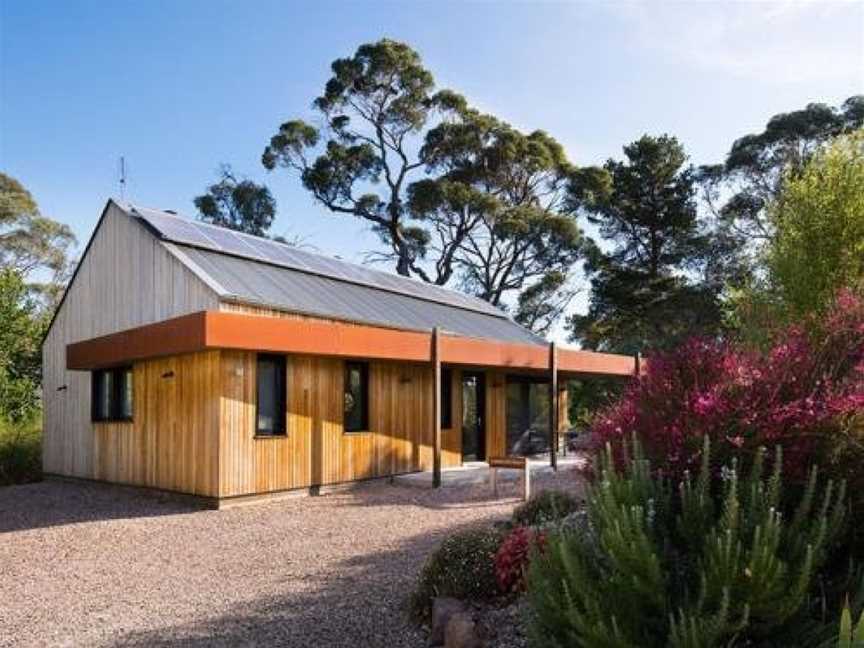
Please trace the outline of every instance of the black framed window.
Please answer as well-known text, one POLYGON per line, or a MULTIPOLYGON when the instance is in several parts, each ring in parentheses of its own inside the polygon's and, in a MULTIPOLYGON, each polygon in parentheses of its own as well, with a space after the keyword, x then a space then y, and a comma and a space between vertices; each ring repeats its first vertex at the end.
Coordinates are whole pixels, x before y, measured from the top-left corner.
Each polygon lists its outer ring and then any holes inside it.
POLYGON ((368 392, 368 364, 359 362, 347 362, 345 366, 344 391, 344 432, 356 432, 368 430, 368 405, 369 401, 368 392))
POLYGON ((441 388, 441 421, 440 425, 442 429, 448 429, 452 427, 452 369, 442 369, 441 376, 442 383, 441 388))
POLYGON ((256 391, 257 395, 256 406, 256 435, 265 436, 286 435, 286 361, 284 355, 257 355, 256 380, 256 391))
POLYGON ((131 421, 133 417, 133 402, 134 398, 133 389, 133 371, 131 367, 114 368, 92 371, 91 416, 92 422, 123 421, 131 421))

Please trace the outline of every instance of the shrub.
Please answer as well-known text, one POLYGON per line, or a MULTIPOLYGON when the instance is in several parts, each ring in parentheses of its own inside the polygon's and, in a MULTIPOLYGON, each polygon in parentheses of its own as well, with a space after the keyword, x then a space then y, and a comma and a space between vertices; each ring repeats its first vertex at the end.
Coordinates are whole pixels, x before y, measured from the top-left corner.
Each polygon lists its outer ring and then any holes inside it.
POLYGON ((758 452, 745 479, 734 462, 723 469, 722 479, 712 482, 709 442, 706 436, 697 478, 687 475, 677 487, 653 470, 638 442, 615 463, 610 448, 603 456, 595 483, 589 486, 587 505, 591 533, 563 533, 548 540, 545 552, 533 560, 528 569, 529 631, 535 646, 708 647, 730 645, 817 645, 801 639, 833 632, 836 626, 810 617, 811 593, 832 544, 845 521, 844 486, 829 481, 819 490, 814 468, 794 511, 781 514, 782 454, 778 448, 769 477, 763 476, 763 452, 758 452))
POLYGON ((501 533, 493 529, 479 528, 458 532, 446 538, 427 560, 421 572, 416 590, 412 595, 410 603, 412 614, 419 619, 426 619, 430 615, 433 598, 441 596, 447 596, 465 600, 487 600, 498 595, 494 564, 495 556, 501 542, 501 533))
POLYGON ((41 479, 41 426, 38 419, 28 424, 13 424, 0 419, 0 485, 37 481, 41 479))
POLYGON ((516 527, 503 541, 495 557, 495 570, 498 586, 503 593, 517 593, 524 590, 525 580, 525 574, 534 551, 542 551, 545 543, 545 533, 526 527, 516 527))
POLYGON ((580 504, 578 499, 566 491, 554 490, 544 490, 534 495, 527 501, 516 508, 513 515, 513 523, 518 526, 541 526, 561 519, 578 510, 580 504))
MULTIPOLYGON (((861 476, 852 468, 864 461, 864 421, 864 297, 845 290, 825 314, 779 332, 767 353, 749 350, 721 340, 691 340, 675 351, 649 357, 646 374, 629 386, 623 398, 596 418, 591 435, 596 448, 635 433, 642 442, 648 457, 662 474, 680 480, 686 471, 698 467, 703 434, 709 436, 721 463, 734 456, 747 463, 760 446, 783 446, 787 479, 800 484, 806 480, 809 465, 820 462, 828 471, 845 471, 844 476, 861 476)), ((864 489, 863 481, 851 489, 860 492, 864 489)))

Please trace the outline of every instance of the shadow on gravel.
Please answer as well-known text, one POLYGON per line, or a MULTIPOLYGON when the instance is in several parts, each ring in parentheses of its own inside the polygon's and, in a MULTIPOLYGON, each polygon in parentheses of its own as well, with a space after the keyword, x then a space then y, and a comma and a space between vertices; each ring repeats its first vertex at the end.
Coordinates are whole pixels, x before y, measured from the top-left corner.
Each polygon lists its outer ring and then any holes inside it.
POLYGON ((202 510, 203 505, 191 499, 172 494, 98 483, 49 480, 41 482, 0 488, 0 533, 104 520, 150 517, 180 514, 202 510))
MULTIPOLYGON (((437 510, 478 509, 498 507, 504 504, 519 505, 522 501, 522 486, 521 479, 500 480, 497 498, 488 483, 472 483, 449 485, 436 490, 429 486, 396 482, 378 487, 364 487, 362 482, 355 488, 343 490, 352 497, 339 505, 349 507, 373 507, 394 502, 394 497, 422 508, 437 510)), ((542 476, 532 479, 532 494, 549 489, 566 489, 580 494, 584 487, 584 476, 573 467, 565 467, 555 474, 542 476)))
POLYGON ((210 619, 170 626, 156 630, 131 633, 114 641, 115 646, 151 647, 186 646, 194 647, 217 646, 259 646, 375 648, 421 647, 426 645, 426 634, 408 617, 407 602, 424 561, 445 535, 478 524, 470 523, 412 537, 390 550, 352 557, 335 564, 331 573, 309 577, 302 582, 304 591, 264 597, 237 604, 234 611, 210 619))

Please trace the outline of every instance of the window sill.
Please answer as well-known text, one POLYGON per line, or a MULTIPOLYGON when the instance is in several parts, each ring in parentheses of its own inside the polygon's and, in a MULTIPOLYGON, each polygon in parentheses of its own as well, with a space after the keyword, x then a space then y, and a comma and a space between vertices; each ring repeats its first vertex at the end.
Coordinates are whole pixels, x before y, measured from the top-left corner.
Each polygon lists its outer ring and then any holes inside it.
POLYGON ((285 434, 257 434, 253 436, 253 440, 264 440, 283 439, 287 439, 289 435, 285 434))
POLYGON ((121 418, 119 419, 107 419, 91 420, 92 424, 106 424, 127 423, 131 423, 135 422, 133 418, 121 418))
POLYGON ((343 436, 356 436, 372 434, 372 430, 358 430, 354 431, 343 431, 343 436))

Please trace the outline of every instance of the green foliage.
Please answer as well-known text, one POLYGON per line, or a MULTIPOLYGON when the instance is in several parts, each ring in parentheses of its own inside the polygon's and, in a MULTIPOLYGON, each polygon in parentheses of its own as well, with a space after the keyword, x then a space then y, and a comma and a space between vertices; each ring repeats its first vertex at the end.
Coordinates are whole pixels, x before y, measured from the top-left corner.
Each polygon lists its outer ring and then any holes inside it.
POLYGON ((573 315, 568 322, 572 338, 586 347, 632 353, 647 348, 666 348, 691 335, 716 331, 722 321, 718 298, 721 285, 711 277, 716 243, 697 218, 694 172, 680 143, 671 136, 651 137, 647 135, 623 148, 627 161, 608 160, 604 168, 612 183, 604 183, 601 175, 581 174, 574 176, 570 186, 570 201, 573 207, 585 212, 589 221, 598 225, 601 237, 615 245, 609 253, 594 249, 585 268, 591 276, 592 293, 587 315, 573 315))
POLYGON ((847 601, 842 610, 840 621, 840 626, 838 644, 838 648, 864 648, 864 612, 863 610, 857 624, 853 624, 852 613, 848 601, 847 601))
POLYGON ((864 129, 838 139, 829 146, 817 152, 799 175, 789 179, 779 197, 768 211, 776 232, 769 248, 767 262, 770 283, 784 311, 795 319, 809 312, 823 310, 841 287, 850 286, 864 279, 864 129))
POLYGON ((0 486, 19 483, 25 483, 41 480, 41 421, 37 418, 30 421, 13 424, 0 419, 0 486))
POLYGON ((531 562, 528 584, 532 641, 537 646, 691 647, 708 648, 732 643, 795 646, 813 622, 806 618, 810 592, 843 525, 845 513, 845 486, 829 482, 819 489, 815 469, 805 491, 788 514, 783 513, 782 459, 778 451, 766 476, 763 452, 759 452, 747 477, 741 477, 735 463, 722 469, 719 481, 713 476, 707 439, 699 474, 676 485, 654 474, 637 441, 616 460, 609 447, 603 457, 597 481, 588 490, 589 531, 550 537, 545 554, 531 562))
POLYGON ((541 335, 547 335, 568 306, 577 292, 568 286, 570 278, 565 270, 549 270, 545 275, 541 276, 539 280, 522 291, 518 297, 517 307, 513 315, 514 319, 524 326, 541 335))
POLYGON ((53 309, 72 270, 72 264, 69 259, 69 249, 77 242, 70 228, 41 214, 33 197, 17 180, 0 172, 0 270, 15 270, 27 282, 28 290, 40 299, 43 310, 49 311, 53 309))
POLYGON ((444 596, 467 600, 487 600, 499 595, 495 571, 494 560, 502 540, 501 532, 493 529, 478 528, 458 532, 446 538, 427 560, 421 572, 417 586, 410 600, 412 614, 419 619, 428 619, 434 597, 444 596))
POLYGON ((580 501, 569 492, 557 490, 544 490, 534 495, 527 501, 517 507, 513 514, 513 521, 515 525, 538 527, 564 518, 580 508, 580 501))
POLYGON ((586 243, 564 200, 567 179, 575 172, 559 143, 542 130, 524 134, 493 116, 481 113, 457 102, 449 118, 427 133, 421 155, 429 171, 438 174, 409 187, 409 208, 413 217, 434 231, 433 241, 446 238, 464 287, 493 304, 499 305, 506 291, 520 291, 517 317, 538 332, 546 332, 568 304, 574 293, 568 284, 572 265, 581 257, 586 243))
POLYGON ((41 380, 41 361, 40 344, 47 316, 39 314, 37 301, 31 296, 20 273, 12 268, 0 270, 0 420, 4 419, 19 423, 33 417, 39 406, 38 390, 41 380))
POLYGON ((583 380, 571 380, 567 382, 568 394, 568 420, 581 434, 586 433, 596 414, 602 411, 620 397, 627 383, 617 378, 607 379, 595 377, 583 380))
POLYGON ((256 236, 266 236, 276 213, 276 203, 268 188, 248 180, 238 180, 227 165, 223 165, 218 182, 210 186, 206 193, 195 198, 194 203, 199 212, 199 220, 256 236))
POLYGON ((282 124, 263 153, 262 162, 267 169, 286 168, 299 175, 302 185, 330 211, 359 218, 371 225, 385 248, 376 258, 394 262, 397 273, 439 285, 455 285, 496 305, 503 305, 508 294, 518 299, 518 319, 538 332, 547 332, 573 298, 570 271, 587 243, 563 200, 567 178, 575 172, 558 142, 542 130, 525 134, 496 118, 470 107, 464 97, 447 89, 436 90, 434 79, 414 50, 402 43, 384 39, 360 46, 351 58, 335 60, 323 94, 312 105, 324 127, 319 129, 295 118, 282 124))
POLYGON ((734 142, 724 164, 700 169, 710 198, 716 201, 722 195, 729 197, 716 210, 727 230, 745 245, 753 241, 769 241, 773 235, 774 225, 765 208, 778 197, 788 179, 794 178, 820 146, 841 134, 850 132, 864 126, 864 96, 852 96, 837 108, 815 103, 807 105, 804 109, 776 115, 771 118, 762 132, 744 136, 734 142))

